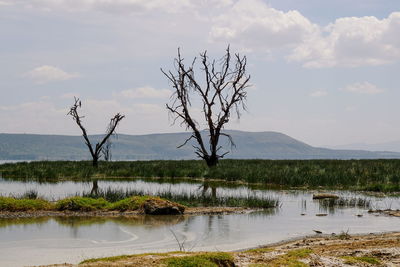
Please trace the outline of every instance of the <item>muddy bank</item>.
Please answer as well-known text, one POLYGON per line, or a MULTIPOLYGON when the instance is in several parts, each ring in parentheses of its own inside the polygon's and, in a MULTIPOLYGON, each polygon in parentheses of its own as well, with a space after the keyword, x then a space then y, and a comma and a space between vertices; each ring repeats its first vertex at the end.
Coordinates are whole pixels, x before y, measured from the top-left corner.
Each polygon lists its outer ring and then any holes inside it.
POLYGON ((329 236, 321 236, 307 237, 269 246, 239 252, 219 253, 209 253, 199 252, 193 253, 177 252, 158 254, 127 255, 100 259, 93 259, 79 265, 66 264, 50 265, 48 266, 83 266, 87 267, 112 266, 140 266, 144 267, 157 266, 166 266, 166 263, 174 259, 174 262, 180 261, 184 262, 193 259, 205 259, 215 263, 219 266, 400 266, 400 232, 396 233, 375 234, 351 236, 345 233, 329 236), (220 260, 224 257, 224 261, 220 260))
MULTIPOLYGON (((0 211, 0 218, 23 218, 46 217, 50 217, 54 216, 61 217, 121 217, 131 217, 141 215, 145 215, 143 211, 126 211, 122 212, 116 211, 22 211, 14 212, 4 211, 0 211)), ((245 213, 252 212, 258 209, 245 208, 241 207, 192 207, 186 209, 183 215, 198 215, 221 214, 234 214, 245 213)))
POLYGON ((400 210, 397 210, 387 209, 385 210, 369 210, 368 213, 382 214, 384 215, 396 217, 400 217, 400 210))

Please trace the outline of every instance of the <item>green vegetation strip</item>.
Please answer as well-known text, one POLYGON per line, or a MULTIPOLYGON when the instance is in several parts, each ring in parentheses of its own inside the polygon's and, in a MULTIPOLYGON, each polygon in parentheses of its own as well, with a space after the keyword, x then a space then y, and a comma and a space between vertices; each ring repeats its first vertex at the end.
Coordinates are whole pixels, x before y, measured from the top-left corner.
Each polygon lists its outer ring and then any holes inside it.
POLYGON ((101 198, 72 197, 60 200, 54 203, 41 199, 19 199, 8 197, 0 197, 0 211, 37 211, 41 210, 76 211, 93 211, 100 210, 105 211, 110 210, 125 211, 129 210, 132 211, 137 210, 142 207, 143 203, 147 200, 160 200, 162 199, 148 196, 135 196, 130 198, 124 199, 113 203, 101 198))
POLYGON ((344 256, 342 257, 345 261, 344 263, 350 265, 360 263, 366 263, 374 265, 381 265, 381 261, 378 259, 374 257, 363 256, 359 257, 348 256, 344 256))
POLYGON ((223 252, 210 252, 208 253, 203 253, 195 255, 179 257, 173 257, 165 259, 164 261, 168 267, 200 267, 198 266, 207 267, 215 267, 224 266, 228 267, 231 266, 235 266, 233 258, 231 254, 223 252))
MULTIPOLYGON (((258 197, 254 195, 250 195, 238 197, 230 196, 220 196, 209 194, 202 194, 198 192, 177 192, 173 193, 169 190, 156 193, 158 197, 181 204, 186 206, 193 207, 238 207, 261 208, 266 208, 277 207, 279 204, 279 200, 268 196, 258 197)), ((119 201, 133 196, 144 196, 149 194, 149 192, 138 190, 127 190, 111 188, 109 187, 104 190, 100 189, 97 193, 85 192, 80 196, 92 198, 103 198, 111 202, 119 201)), ((29 192, 24 195, 29 194, 34 195, 33 192, 29 192)))
POLYGON ((44 161, 38 162, 6 164, 0 165, 0 172, 3 178, 26 179, 33 179, 41 181, 55 181, 70 179, 80 180, 84 179, 118 177, 125 178, 139 177, 146 178, 186 178, 219 179, 229 181, 238 181, 252 183, 259 183, 289 187, 311 187, 324 186, 389 192, 400 191, 400 160, 386 160, 221 160, 218 166, 209 169, 203 161, 196 160, 176 161, 140 161, 118 162, 100 162, 99 168, 93 168, 89 161, 44 161))
POLYGON ((39 198, 34 199, 9 197, 0 197, 0 211, 48 211, 52 210, 63 211, 81 211, 85 212, 94 211, 133 211, 141 209, 146 201, 156 200, 157 202, 162 201, 171 201, 174 206, 185 206, 185 204, 192 206, 223 206, 238 207, 261 208, 267 208, 278 207, 279 201, 271 198, 259 199, 251 197, 244 198, 222 197, 217 198, 209 197, 204 197, 175 196, 171 195, 168 199, 144 195, 127 197, 115 200, 113 197, 111 201, 98 195, 91 195, 91 197, 85 197, 77 196, 59 200, 55 203, 39 198))

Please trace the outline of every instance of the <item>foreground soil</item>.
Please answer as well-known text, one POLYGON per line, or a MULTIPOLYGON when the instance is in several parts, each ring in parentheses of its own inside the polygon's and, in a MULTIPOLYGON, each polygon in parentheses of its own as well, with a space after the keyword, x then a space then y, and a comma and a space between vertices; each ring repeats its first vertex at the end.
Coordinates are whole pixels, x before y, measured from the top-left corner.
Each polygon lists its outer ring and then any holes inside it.
MULTIPOLYGON (((143 211, 137 210, 139 211, 126 211, 122 212, 118 211, 10 211, 0 211, 0 218, 23 218, 46 217, 50 216, 65 217, 69 217, 67 216, 76 217, 129 217, 141 215, 144 215, 143 211)), ((219 214, 245 213, 253 211, 256 209, 239 207, 187 207, 183 215, 196 215, 219 214)))
POLYGON ((345 233, 338 235, 308 237, 260 248, 240 252, 220 253, 211 253, 199 252, 193 253, 179 252, 175 252, 160 254, 148 254, 112 257, 108 258, 90 260, 78 265, 66 264, 48 266, 83 266, 87 267, 114 266, 139 266, 143 267, 158 266, 188 266, 187 262, 197 262, 200 264, 191 266, 202 266, 203 260, 210 261, 211 265, 206 266, 218 266, 222 267, 245 266, 257 267, 266 266, 383 266, 400 266, 400 233, 372 234, 367 235, 351 236, 345 233))

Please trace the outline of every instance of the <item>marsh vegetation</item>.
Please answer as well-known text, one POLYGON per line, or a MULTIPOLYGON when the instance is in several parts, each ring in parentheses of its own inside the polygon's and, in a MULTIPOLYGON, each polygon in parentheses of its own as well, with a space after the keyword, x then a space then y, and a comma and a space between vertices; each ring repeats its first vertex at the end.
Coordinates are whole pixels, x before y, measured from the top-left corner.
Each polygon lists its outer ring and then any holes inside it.
POLYGON ((50 161, 26 162, 0 165, 0 172, 4 178, 11 178, 24 180, 35 179, 33 180, 52 181, 108 178, 182 178, 229 181, 230 182, 257 183, 285 188, 296 187, 303 187, 312 188, 319 187, 362 190, 378 192, 400 192, 400 160, 394 160, 220 160, 218 167, 209 168, 203 161, 195 160, 185 161, 139 161, 117 162, 100 162, 98 168, 92 168, 90 162, 84 161, 50 161))

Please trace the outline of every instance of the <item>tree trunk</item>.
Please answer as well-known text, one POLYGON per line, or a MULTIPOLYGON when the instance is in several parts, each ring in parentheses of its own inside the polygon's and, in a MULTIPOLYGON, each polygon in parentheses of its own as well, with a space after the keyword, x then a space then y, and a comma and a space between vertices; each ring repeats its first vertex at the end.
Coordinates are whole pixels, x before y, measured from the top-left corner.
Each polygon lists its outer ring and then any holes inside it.
POLYGON ((218 157, 216 155, 212 155, 208 157, 204 160, 206 161, 208 167, 213 167, 217 165, 218 163, 218 157))
POLYGON ((96 195, 97 197, 98 193, 98 181, 96 180, 94 180, 92 186, 91 193, 89 194, 94 195, 96 195))
POLYGON ((93 167, 97 168, 98 166, 98 157, 93 157, 93 159, 92 163, 93 167))

